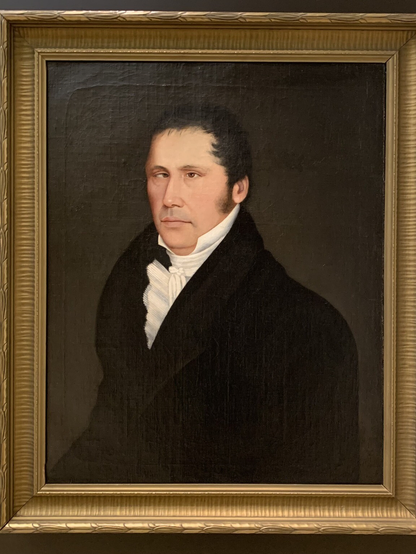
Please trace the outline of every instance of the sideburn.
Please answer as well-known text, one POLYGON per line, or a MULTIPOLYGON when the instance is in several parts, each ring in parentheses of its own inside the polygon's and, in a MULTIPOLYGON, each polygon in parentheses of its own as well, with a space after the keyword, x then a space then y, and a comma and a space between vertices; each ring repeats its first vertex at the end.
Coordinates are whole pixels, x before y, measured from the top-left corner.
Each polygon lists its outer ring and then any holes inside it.
POLYGON ((225 214, 229 214, 235 206, 236 205, 232 198, 232 190, 231 188, 227 186, 227 191, 225 195, 217 201, 217 207, 220 212, 225 214))

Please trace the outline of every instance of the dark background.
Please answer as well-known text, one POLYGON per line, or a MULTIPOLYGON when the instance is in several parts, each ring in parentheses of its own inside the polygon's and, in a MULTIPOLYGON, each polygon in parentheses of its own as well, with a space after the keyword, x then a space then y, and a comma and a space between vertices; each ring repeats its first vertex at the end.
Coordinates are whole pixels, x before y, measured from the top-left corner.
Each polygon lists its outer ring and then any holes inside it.
POLYGON ((197 101, 227 106, 238 118, 249 134, 254 166, 249 209, 268 248, 292 277, 330 301, 345 317, 355 337, 359 356, 361 466, 360 483, 382 483, 382 340, 384 172, 384 64, 364 64, 133 62, 48 62, 48 233, 47 466, 49 470, 87 425, 102 374, 94 348, 96 313, 100 294, 115 262, 130 242, 151 220, 145 188, 144 169, 151 128, 168 105, 197 101))
MULTIPOLYGON (((130 535, 112 535, 100 536, 82 535, 74 536, 58 535, 48 536, 22 535, 14 536, 2 535, 0 539, 0 552, 10 554, 44 553, 49 554, 59 552, 63 554, 76 552, 82 554, 99 552, 103 554, 119 554, 136 552, 157 553, 206 553, 215 552, 219 554, 249 553, 261 550, 266 554, 271 553, 299 554, 306 553, 339 554, 354 553, 409 553, 416 552, 416 541, 415 537, 373 536, 272 536, 225 536, 130 535)), ((351 12, 391 12, 412 13, 416 11, 414 0, 252 0, 141 0, 137 1, 93 0, 34 0, 0 0, 0 9, 43 9, 47 10, 72 9, 134 9, 143 10, 268 11, 351 12)))

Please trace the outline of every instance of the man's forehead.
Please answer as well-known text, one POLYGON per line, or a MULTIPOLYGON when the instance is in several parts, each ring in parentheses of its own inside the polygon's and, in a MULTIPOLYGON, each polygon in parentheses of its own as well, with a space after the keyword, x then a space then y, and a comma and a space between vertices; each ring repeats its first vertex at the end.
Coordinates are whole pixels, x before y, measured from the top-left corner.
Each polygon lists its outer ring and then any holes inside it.
POLYGON ((216 162, 218 162, 213 152, 213 144, 216 138, 211 134, 197 127, 190 127, 183 129, 168 129, 155 136, 152 141, 148 160, 157 164, 158 158, 175 159, 179 158, 185 163, 192 163, 191 157, 196 160, 202 158, 216 162))

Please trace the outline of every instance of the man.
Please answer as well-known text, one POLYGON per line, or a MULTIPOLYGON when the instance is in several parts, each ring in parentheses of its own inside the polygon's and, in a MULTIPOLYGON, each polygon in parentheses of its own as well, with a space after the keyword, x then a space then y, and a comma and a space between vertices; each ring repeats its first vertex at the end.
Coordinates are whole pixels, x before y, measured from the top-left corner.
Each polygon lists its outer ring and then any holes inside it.
POLYGON ((247 136, 231 113, 224 108, 205 106, 180 106, 165 114, 154 129, 146 166, 148 196, 154 222, 136 238, 117 262, 102 292, 97 318, 96 349, 105 372, 89 427, 47 476, 48 482, 222 483, 358 483, 359 477, 357 354, 354 340, 344 318, 325 300, 291 279, 264 246, 253 220, 243 206, 251 183, 251 155, 247 136))

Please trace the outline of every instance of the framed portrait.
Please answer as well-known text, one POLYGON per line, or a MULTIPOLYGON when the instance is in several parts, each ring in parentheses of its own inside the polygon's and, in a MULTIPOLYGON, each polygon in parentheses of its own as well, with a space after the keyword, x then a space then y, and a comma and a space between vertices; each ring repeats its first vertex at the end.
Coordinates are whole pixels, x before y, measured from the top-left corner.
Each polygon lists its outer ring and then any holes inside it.
POLYGON ((416 533, 416 384, 415 331, 416 197, 416 16, 387 14, 300 14, 156 12, 2 12, 1 19, 0 64, 2 80, 0 107, 1 266, 0 449, 0 526, 3 532, 47 532, 416 533))

